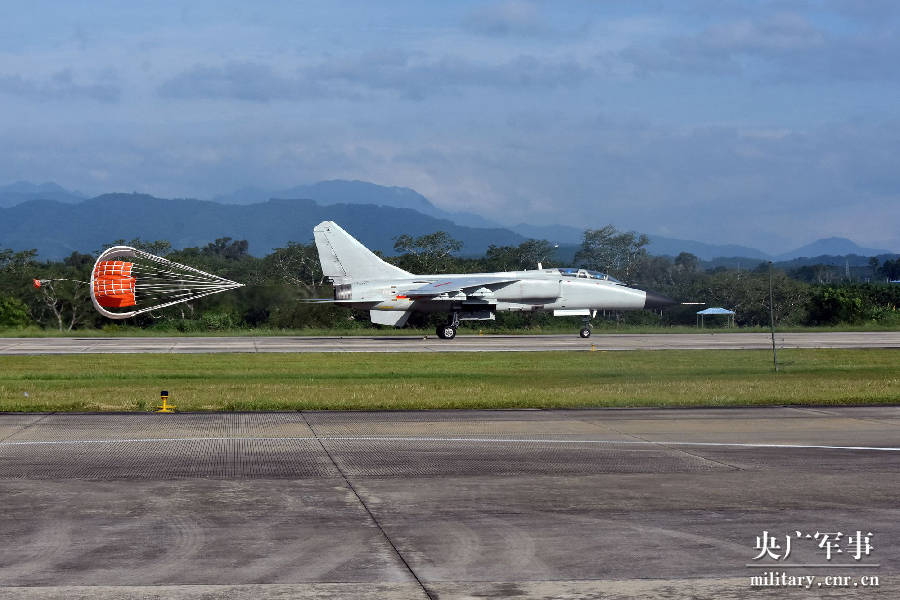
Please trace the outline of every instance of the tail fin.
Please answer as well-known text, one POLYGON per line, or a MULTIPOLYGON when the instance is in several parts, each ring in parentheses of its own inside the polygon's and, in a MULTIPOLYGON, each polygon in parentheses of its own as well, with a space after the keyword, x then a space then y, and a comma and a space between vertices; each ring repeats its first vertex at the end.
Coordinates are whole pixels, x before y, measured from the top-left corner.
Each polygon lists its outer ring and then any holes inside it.
POLYGON ((384 279, 413 276, 412 274, 385 262, 369 250, 338 225, 330 221, 325 221, 314 227, 314 236, 324 276, 331 278, 335 283, 340 284, 351 279, 358 280, 384 279))

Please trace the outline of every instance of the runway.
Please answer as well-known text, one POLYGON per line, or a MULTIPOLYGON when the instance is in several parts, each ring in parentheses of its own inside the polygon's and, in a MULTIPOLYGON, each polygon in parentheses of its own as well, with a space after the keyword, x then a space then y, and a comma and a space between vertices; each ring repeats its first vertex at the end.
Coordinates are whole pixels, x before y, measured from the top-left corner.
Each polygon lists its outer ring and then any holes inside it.
POLYGON ((900 407, 664 410, 459 411, 152 414, 0 414, 0 598, 226 598, 583 598, 621 598, 896 597, 900 542, 900 407), (784 590, 752 587, 750 578, 765 569, 804 575, 878 576, 878 588, 832 587, 784 590), (762 531, 793 543, 789 559, 754 558, 762 531), (842 532, 842 552, 827 560, 815 542, 793 533, 842 532), (869 534, 874 550, 855 561, 845 540, 858 531, 869 534), (804 564, 857 565, 852 568, 799 567, 804 564))
MULTIPOLYGON (((461 335, 451 341, 439 340, 436 336, 420 337, 401 336, 385 337, 217 337, 47 338, 0 338, 0 355, 129 353, 326 352, 487 352, 624 350, 703 349, 771 349, 771 334, 761 333, 632 334, 597 334, 586 340, 573 335, 461 335)), ((776 333, 776 345, 780 348, 900 348, 900 331, 881 332, 776 333)))

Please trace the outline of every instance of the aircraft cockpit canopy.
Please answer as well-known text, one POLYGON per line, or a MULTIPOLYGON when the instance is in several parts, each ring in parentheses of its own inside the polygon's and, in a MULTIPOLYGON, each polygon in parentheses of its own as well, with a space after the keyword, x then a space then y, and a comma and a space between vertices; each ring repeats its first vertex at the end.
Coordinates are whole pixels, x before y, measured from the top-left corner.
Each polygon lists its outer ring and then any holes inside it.
POLYGON ((622 284, 622 282, 611 276, 605 273, 585 269, 567 268, 562 268, 558 270, 560 274, 566 277, 573 277, 578 278, 602 280, 612 282, 610 283, 622 284))

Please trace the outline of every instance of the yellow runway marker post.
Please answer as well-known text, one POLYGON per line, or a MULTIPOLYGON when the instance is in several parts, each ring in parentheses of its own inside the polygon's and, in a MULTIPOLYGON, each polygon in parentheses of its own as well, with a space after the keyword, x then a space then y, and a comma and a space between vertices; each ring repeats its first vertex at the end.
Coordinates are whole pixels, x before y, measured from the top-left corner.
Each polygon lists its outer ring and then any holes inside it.
POLYGON ((160 413, 174 413, 176 406, 174 405, 170 405, 167 403, 168 397, 168 391, 165 390, 160 392, 162 403, 155 412, 160 413))

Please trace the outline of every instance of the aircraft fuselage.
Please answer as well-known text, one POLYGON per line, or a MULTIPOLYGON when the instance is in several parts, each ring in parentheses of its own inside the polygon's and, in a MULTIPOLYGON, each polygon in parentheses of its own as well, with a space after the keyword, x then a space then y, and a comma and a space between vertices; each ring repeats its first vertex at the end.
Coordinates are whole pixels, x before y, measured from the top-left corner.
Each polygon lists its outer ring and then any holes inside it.
POLYGON ((646 307, 648 292, 628 287, 614 280, 595 279, 564 276, 556 269, 476 274, 458 274, 418 276, 406 279, 355 281, 340 287, 335 298, 355 307, 383 311, 401 311, 446 312, 450 310, 471 310, 518 311, 587 309, 592 310, 639 310, 646 307), (464 290, 455 290, 429 297, 415 297, 415 290, 427 284, 437 287, 444 280, 479 277, 498 277, 516 280, 506 284, 486 286, 464 290))

